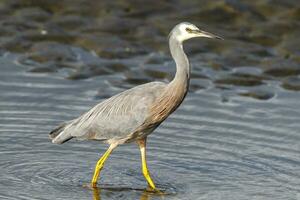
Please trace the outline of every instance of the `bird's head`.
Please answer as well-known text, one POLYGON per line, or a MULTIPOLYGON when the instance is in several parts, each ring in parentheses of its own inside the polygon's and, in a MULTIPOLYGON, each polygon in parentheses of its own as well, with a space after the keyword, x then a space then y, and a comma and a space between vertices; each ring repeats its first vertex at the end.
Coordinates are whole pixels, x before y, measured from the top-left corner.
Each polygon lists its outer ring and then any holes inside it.
POLYGON ((172 38, 177 40, 180 42, 182 42, 189 39, 197 37, 204 37, 216 39, 222 39, 222 40, 224 39, 220 37, 211 33, 201 30, 199 28, 192 24, 187 22, 182 22, 174 27, 170 33, 169 37, 173 37, 172 38))

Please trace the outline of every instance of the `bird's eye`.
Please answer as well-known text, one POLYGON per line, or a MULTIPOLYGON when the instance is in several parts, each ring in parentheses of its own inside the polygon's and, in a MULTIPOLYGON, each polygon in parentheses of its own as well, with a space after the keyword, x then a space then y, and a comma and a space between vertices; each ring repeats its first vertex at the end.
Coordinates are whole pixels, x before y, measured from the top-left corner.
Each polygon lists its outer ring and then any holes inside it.
POLYGON ((193 32, 192 31, 192 29, 188 28, 186 28, 186 31, 189 33, 193 32))

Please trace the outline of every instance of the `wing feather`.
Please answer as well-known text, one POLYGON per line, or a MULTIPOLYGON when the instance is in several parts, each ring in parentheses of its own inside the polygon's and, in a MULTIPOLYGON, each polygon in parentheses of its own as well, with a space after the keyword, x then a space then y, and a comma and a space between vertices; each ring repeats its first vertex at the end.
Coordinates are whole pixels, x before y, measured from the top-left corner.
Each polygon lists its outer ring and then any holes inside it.
POLYGON ((143 124, 149 114, 149 109, 151 105, 159 96, 165 88, 167 84, 160 82, 151 82, 153 83, 144 84, 123 92, 103 101, 81 116, 79 118, 75 119, 73 123, 69 125, 68 129, 73 137, 84 139, 88 139, 107 140, 115 138, 123 138, 129 135, 137 129, 142 124, 143 124))

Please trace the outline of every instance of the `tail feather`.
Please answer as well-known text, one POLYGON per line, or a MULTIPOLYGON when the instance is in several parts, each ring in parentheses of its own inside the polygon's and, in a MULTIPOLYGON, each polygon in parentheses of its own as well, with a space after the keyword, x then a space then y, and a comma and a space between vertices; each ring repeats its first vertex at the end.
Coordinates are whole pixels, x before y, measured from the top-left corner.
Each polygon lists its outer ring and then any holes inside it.
POLYGON ((65 123, 63 124, 62 124, 58 127, 53 130, 49 133, 49 137, 52 141, 52 143, 61 144, 68 141, 69 140, 73 138, 69 133, 65 131, 65 129, 68 124, 69 123, 65 123))

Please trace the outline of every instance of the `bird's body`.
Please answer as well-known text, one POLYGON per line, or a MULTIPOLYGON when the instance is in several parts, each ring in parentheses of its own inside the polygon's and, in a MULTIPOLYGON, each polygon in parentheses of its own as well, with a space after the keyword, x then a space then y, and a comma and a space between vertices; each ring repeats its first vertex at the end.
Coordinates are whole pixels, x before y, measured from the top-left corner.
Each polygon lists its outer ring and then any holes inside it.
POLYGON ((141 149, 143 164, 143 172, 151 188, 156 188, 150 176, 146 165, 145 150, 146 140, 147 136, 155 130, 172 112, 176 110, 186 96, 188 90, 190 77, 190 70, 188 58, 185 54, 182 46, 182 42, 193 37, 203 37, 218 38, 217 36, 200 30, 192 24, 188 23, 181 23, 174 27, 169 36, 169 43, 171 54, 175 61, 177 70, 174 79, 168 84, 160 82, 153 82, 141 85, 125 91, 109 98, 98 104, 90 110, 79 117, 73 120, 64 123, 50 133, 50 137, 53 143, 63 143, 73 138, 88 140, 100 140, 110 144, 110 147, 100 160, 97 163, 92 183, 95 188, 99 173, 106 159, 115 147, 121 144, 136 141, 139 145, 141 149))
POLYGON ((153 82, 144 84, 125 91, 109 98, 98 104, 87 112, 75 119, 62 125, 64 127, 63 132, 60 132, 53 140, 54 143, 61 143, 74 137, 83 140, 89 139, 92 140, 100 140, 110 144, 116 142, 120 143, 130 142, 134 136, 139 136, 146 131, 141 129, 149 114, 148 108, 158 99, 160 95, 166 88, 166 84, 161 82, 153 82))

